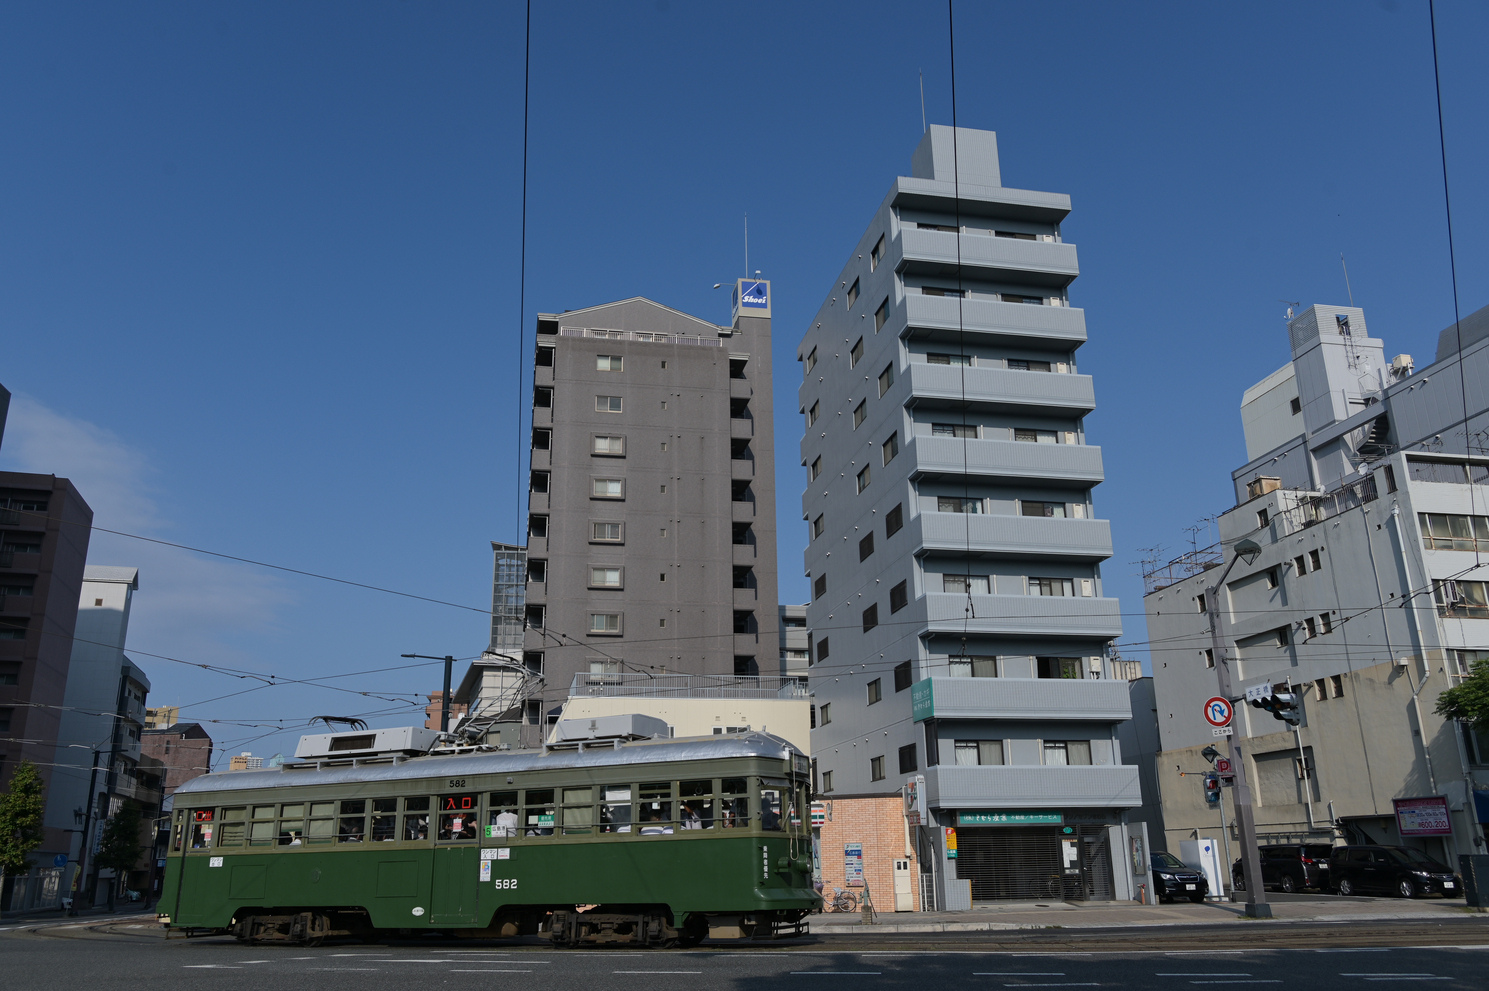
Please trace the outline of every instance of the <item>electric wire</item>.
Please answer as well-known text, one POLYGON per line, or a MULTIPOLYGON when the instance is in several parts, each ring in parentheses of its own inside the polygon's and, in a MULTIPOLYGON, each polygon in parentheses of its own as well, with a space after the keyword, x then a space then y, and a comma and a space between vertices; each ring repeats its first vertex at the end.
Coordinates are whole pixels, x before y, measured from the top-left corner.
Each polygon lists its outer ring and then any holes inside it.
POLYGON ((524 474, 522 470, 524 438, 523 434, 526 356, 525 349, 525 281, 527 197, 529 146, 531 0, 527 0, 525 22, 521 210, 519 261, 518 350, 515 364, 517 379, 516 399, 515 482, 517 493, 515 502, 517 517, 515 531, 519 536, 527 532, 524 501, 524 474))

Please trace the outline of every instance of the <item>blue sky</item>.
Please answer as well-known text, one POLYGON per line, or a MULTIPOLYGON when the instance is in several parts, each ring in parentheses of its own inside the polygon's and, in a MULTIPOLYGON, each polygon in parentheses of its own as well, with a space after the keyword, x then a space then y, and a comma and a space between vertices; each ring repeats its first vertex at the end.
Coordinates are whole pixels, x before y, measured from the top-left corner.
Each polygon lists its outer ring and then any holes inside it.
MULTIPOLYGON (((534 3, 526 309, 518 314, 523 12, 518 3, 9 3, 0 12, 0 340, 0 380, 16 394, 0 466, 72 476, 108 527, 483 608, 489 600, 490 541, 519 539, 519 410, 518 327, 531 345, 532 315, 641 294, 722 323, 729 300, 711 285, 742 272, 742 215, 750 214, 750 265, 774 279, 781 595, 803 601, 794 346, 894 175, 905 173, 921 130, 919 69, 930 122, 951 123, 946 8, 939 3, 549 3, 534 3)), ((1117 551, 1105 569, 1107 593, 1122 597, 1130 656, 1142 656, 1140 548, 1184 549, 1185 527, 1230 505, 1228 473, 1244 459, 1237 408, 1242 390, 1287 360, 1282 301, 1345 302, 1340 252, 1373 334, 1426 365, 1452 312, 1426 2, 957 5, 957 115, 960 125, 997 130, 1005 184, 1072 195, 1065 239, 1077 244, 1083 273, 1070 292, 1090 326, 1080 368, 1095 376, 1099 408, 1086 424, 1107 465, 1096 508, 1112 522, 1117 551)), ((187 716, 252 722, 396 709, 396 702, 327 690, 281 687, 205 702, 255 685, 149 655, 305 678, 400 666, 399 653, 476 655, 488 636, 484 616, 97 534, 90 560, 143 569, 129 644, 154 681, 153 702, 191 704, 187 716)), ((1437 10, 1462 312, 1489 303, 1489 66, 1480 58, 1489 6, 1444 0, 1437 10)), ((436 667, 345 678, 333 683, 387 697, 438 687, 436 667)), ((298 732, 218 725, 225 752, 289 750, 298 732)), ((373 717, 382 726, 408 722, 406 710, 373 717)))

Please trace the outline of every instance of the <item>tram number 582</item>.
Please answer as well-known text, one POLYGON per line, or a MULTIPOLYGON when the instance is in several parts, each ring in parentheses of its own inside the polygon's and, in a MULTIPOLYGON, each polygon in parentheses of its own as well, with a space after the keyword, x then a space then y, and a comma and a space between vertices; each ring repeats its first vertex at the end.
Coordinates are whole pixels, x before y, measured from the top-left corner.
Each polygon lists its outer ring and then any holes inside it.
POLYGON ((497 889, 517 889, 517 879, 513 878, 499 878, 494 880, 494 887, 497 889))

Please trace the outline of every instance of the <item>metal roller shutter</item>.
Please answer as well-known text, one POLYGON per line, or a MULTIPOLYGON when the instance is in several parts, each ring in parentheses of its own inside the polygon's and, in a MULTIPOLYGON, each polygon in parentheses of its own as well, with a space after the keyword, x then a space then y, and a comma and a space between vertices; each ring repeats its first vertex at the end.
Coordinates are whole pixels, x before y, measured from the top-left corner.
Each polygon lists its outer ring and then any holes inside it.
POLYGON ((1068 835, 1059 826, 1026 826, 1020 827, 958 828, 957 877, 970 880, 973 901, 1109 900, 1113 895, 1113 879, 1106 830, 1098 826, 1078 826, 1068 835), (1078 870, 1067 872, 1061 841, 1074 839, 1079 845, 1078 870))

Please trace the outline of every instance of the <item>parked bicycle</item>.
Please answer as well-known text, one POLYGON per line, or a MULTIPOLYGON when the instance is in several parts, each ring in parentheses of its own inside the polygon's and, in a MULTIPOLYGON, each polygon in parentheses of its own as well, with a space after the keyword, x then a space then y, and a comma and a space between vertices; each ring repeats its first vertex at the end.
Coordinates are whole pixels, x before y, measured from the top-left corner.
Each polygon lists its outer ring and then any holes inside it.
POLYGON ((832 911, 850 913, 858 910, 858 898, 853 892, 833 887, 834 897, 826 904, 830 905, 832 911))

